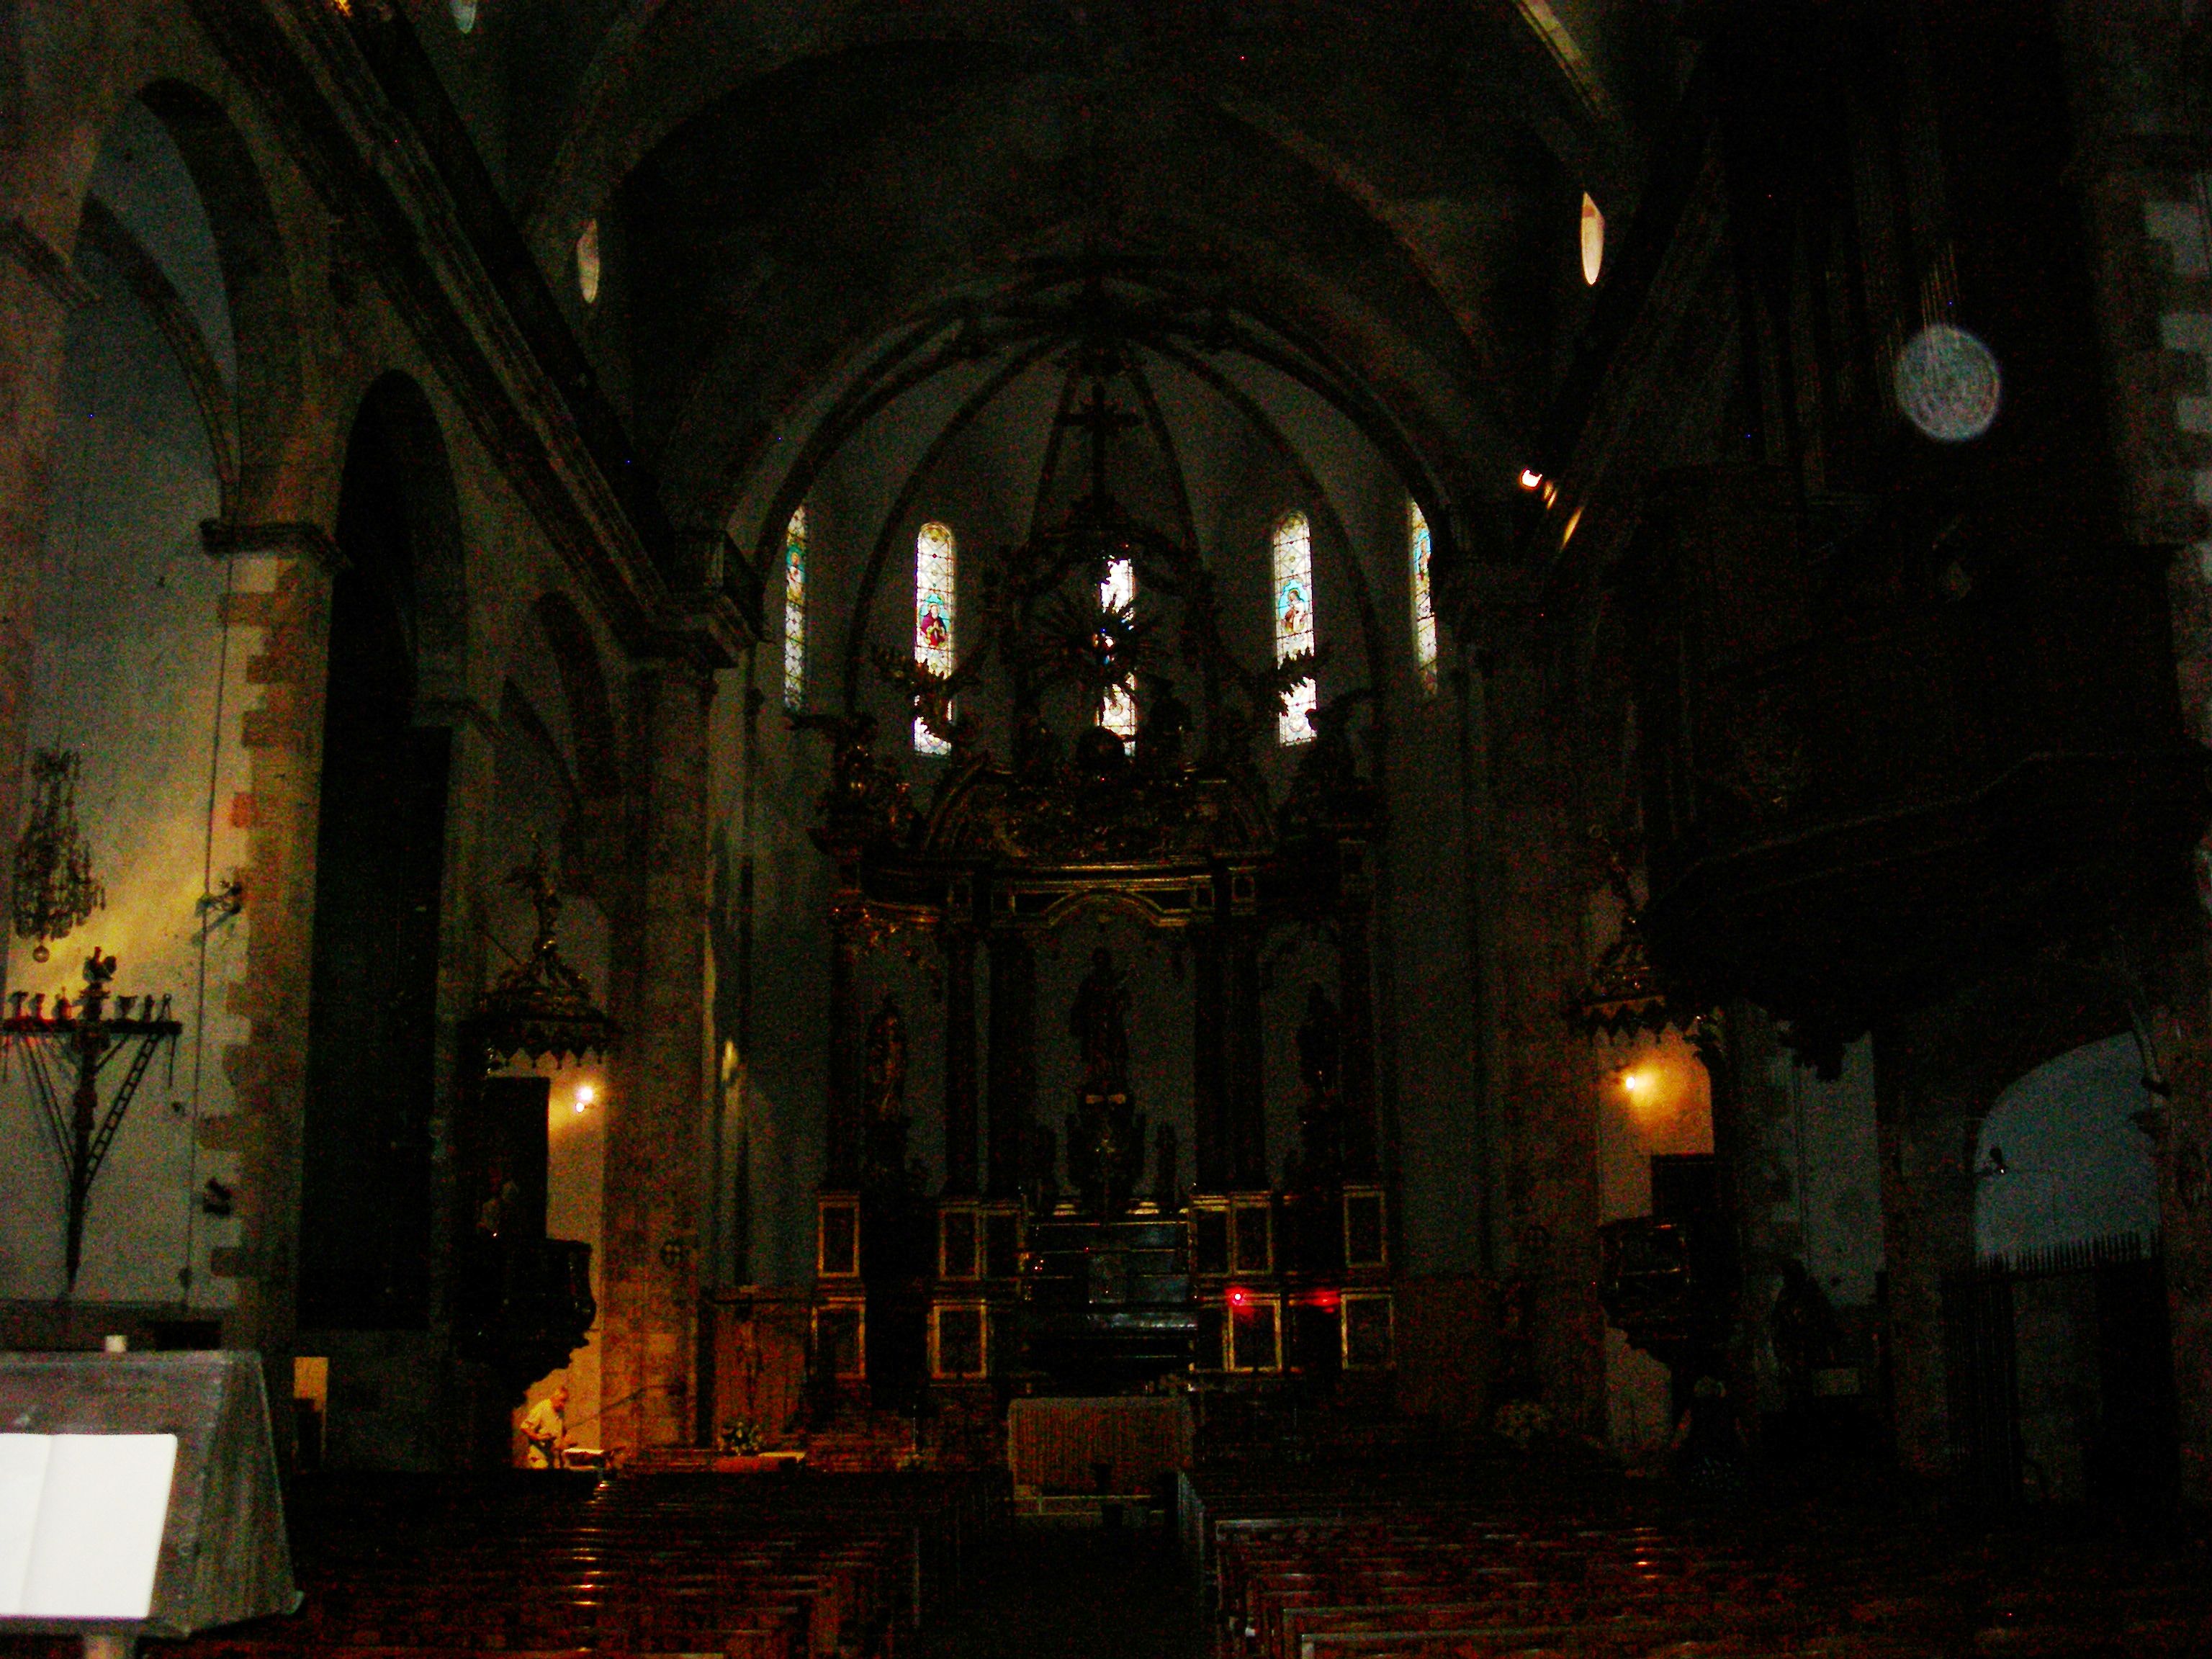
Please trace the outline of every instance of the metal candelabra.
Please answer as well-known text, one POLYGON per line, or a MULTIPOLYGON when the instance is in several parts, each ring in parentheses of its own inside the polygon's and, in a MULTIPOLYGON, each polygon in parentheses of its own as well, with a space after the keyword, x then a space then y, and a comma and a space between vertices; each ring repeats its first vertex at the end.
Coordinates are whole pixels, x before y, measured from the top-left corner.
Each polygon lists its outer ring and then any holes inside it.
POLYGON ((156 1050, 167 1044, 173 1066, 174 1046, 183 1027, 171 1014, 171 997, 113 995, 110 990, 118 960, 95 948, 85 964, 85 984, 75 1004, 63 993, 48 1009, 44 994, 11 993, 8 1015, 0 1021, 0 1063, 21 1051, 54 1151, 64 1166, 68 1182, 65 1263, 68 1288, 72 1289, 82 1261, 83 1231, 92 1188, 156 1050), (128 1054, 124 1075, 102 1108, 99 1079, 112 1059, 128 1054))

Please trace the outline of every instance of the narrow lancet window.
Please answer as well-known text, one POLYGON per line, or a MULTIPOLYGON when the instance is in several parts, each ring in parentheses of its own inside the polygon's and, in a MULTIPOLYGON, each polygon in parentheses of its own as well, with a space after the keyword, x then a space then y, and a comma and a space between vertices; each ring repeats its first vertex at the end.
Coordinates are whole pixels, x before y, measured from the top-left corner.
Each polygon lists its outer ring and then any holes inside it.
POLYGON ((586 221, 576 240, 574 251, 578 285, 580 296, 586 306, 595 303, 599 289, 602 269, 599 230, 597 219, 586 221))
MULTIPOLYGON (((1304 513, 1292 510, 1279 521, 1273 533, 1273 567, 1276 656, 1279 663, 1315 647, 1310 526, 1304 513)), ((1316 736, 1310 720, 1316 702, 1316 683, 1310 677, 1299 682, 1287 696, 1279 721, 1279 741, 1286 746, 1304 743, 1316 736)))
POLYGON ((1431 583, 1431 536, 1420 505, 1408 498, 1407 510, 1413 653, 1419 687, 1422 696, 1434 696, 1438 688, 1437 635, 1431 583))
MULTIPOLYGON (((1126 679, 1107 689, 1101 701, 1099 724, 1127 741, 1134 738, 1138 726, 1138 713, 1133 679, 1126 679)), ((1126 620, 1133 606, 1135 593, 1133 566, 1128 559, 1112 560, 1100 589, 1101 609, 1126 620)))
MULTIPOLYGON (((916 545, 915 661, 945 678, 954 671, 957 584, 957 544, 952 532, 942 523, 930 522, 920 528, 916 545)), ((949 754, 951 744, 930 731, 925 722, 917 715, 913 733, 916 752, 928 755, 949 754)))
POLYGON ((1595 286, 1601 274, 1605 249, 1605 216, 1590 196, 1586 192, 1583 197, 1579 228, 1581 264, 1586 284, 1595 286))
POLYGON ((805 669, 807 517, 803 505, 794 511, 787 523, 786 538, 783 636, 783 696, 786 708, 795 710, 804 708, 805 669))

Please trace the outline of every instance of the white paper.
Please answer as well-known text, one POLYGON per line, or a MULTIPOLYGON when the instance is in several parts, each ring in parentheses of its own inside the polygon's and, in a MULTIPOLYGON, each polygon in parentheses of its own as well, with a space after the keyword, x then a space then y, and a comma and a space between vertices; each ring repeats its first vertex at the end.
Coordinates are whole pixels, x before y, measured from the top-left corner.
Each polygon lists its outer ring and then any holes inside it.
POLYGON ((165 1435, 68 1435, 52 1437, 18 1611, 26 1617, 135 1620, 149 1616, 178 1449, 177 1436, 165 1435))
POLYGON ((0 1615, 20 1613, 39 1504, 46 1478, 51 1445, 50 1437, 24 1434, 0 1434, 0 1615))

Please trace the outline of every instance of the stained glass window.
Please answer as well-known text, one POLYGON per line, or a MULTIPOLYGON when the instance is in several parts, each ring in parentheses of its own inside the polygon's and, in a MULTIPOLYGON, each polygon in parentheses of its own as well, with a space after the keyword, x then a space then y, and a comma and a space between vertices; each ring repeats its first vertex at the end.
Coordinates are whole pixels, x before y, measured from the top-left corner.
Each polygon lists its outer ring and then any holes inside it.
POLYGON ((1418 682, 1423 696, 1433 696, 1438 689, 1437 636, 1431 584, 1431 536, 1419 504, 1408 498, 1407 510, 1413 650, 1418 682))
POLYGON ((586 222, 575 243, 575 258, 579 291, 585 304, 591 305, 596 301, 600 284, 601 260, 599 228, 594 218, 586 222))
MULTIPOLYGON (((1304 513, 1292 510, 1279 521, 1273 533, 1273 586, 1277 662, 1315 647, 1310 526, 1304 513)), ((1316 735, 1310 720, 1316 700, 1316 683, 1310 678, 1300 682, 1287 696, 1279 722, 1279 742, 1286 745, 1307 742, 1316 735)))
POLYGON ((783 640, 783 693, 786 708, 799 709, 804 706, 805 657, 807 522, 805 509, 803 505, 793 513, 787 527, 783 640))
MULTIPOLYGON (((957 587, 957 544, 952 532, 942 523, 932 522, 921 526, 916 543, 915 656, 916 662, 945 677, 954 672, 957 587)), ((917 716, 914 733, 915 750, 921 754, 939 755, 950 752, 951 744, 933 734, 917 716)))
MULTIPOLYGON (((1138 725, 1138 714, 1132 681, 1127 679, 1106 690, 1100 706, 1099 724, 1127 740, 1134 738, 1138 725)), ((1125 609, 1133 606, 1135 595, 1133 566, 1128 559, 1116 559, 1110 563, 1100 591, 1102 609, 1125 609)))

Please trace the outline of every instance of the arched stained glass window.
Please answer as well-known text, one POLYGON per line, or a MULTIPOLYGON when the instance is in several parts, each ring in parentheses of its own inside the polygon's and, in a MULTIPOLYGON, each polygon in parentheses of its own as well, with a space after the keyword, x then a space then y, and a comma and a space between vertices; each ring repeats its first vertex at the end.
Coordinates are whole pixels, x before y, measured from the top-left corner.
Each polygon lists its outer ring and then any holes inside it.
MULTIPOLYGON (((1304 513, 1292 510, 1278 522, 1272 535, 1273 609, 1277 662, 1314 649, 1315 637, 1310 526, 1304 513)), ((1301 681, 1289 694, 1279 721, 1279 741, 1285 745, 1304 743, 1316 735, 1310 720, 1316 701, 1316 683, 1310 678, 1301 681)))
MULTIPOLYGON (((1126 680, 1107 690, 1101 702, 1098 723, 1126 740, 1134 738, 1138 726, 1138 714, 1133 681, 1126 680)), ((1133 566, 1127 558, 1111 561, 1099 593, 1103 609, 1126 611, 1133 605, 1135 589, 1133 566)))
POLYGON ((1407 511, 1413 653, 1419 685, 1423 696, 1433 696, 1438 689, 1437 635, 1431 584, 1431 536, 1419 503, 1408 498, 1407 511))
POLYGON ((587 306, 595 303, 599 289, 602 269, 599 229, 596 217, 586 221, 578 236, 574 249, 577 278, 580 297, 587 306))
MULTIPOLYGON (((916 542, 915 659, 940 676, 950 676, 955 666, 955 635, 957 605, 957 543, 952 532, 942 523, 932 522, 921 526, 916 542)), ((933 734, 919 717, 915 720, 914 738, 916 752, 930 755, 949 754, 951 744, 933 734)))
POLYGON ((783 640, 783 693, 786 708, 797 710, 804 706, 805 667, 807 520, 804 505, 794 511, 787 525, 786 536, 783 640))
POLYGON ((1583 197, 1579 226, 1579 242, 1582 268, 1587 285, 1595 286, 1601 272, 1604 259, 1605 227, 1604 215, 1589 195, 1586 192, 1583 197))

